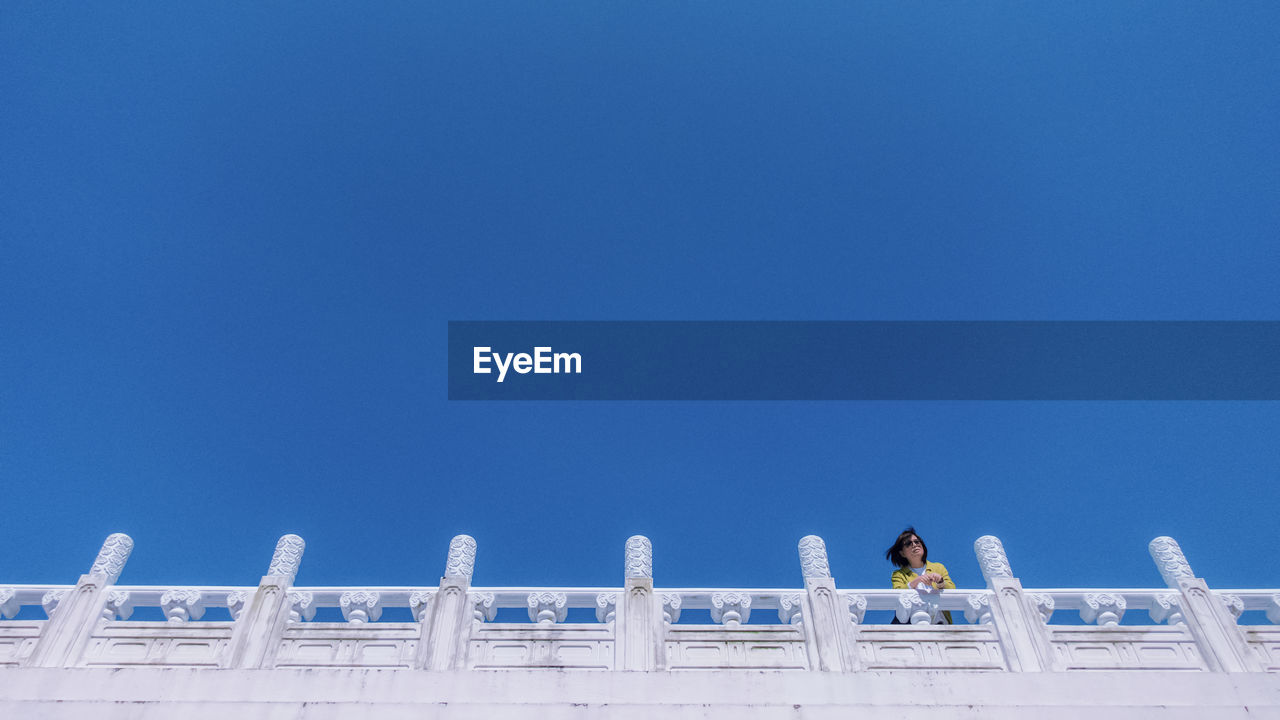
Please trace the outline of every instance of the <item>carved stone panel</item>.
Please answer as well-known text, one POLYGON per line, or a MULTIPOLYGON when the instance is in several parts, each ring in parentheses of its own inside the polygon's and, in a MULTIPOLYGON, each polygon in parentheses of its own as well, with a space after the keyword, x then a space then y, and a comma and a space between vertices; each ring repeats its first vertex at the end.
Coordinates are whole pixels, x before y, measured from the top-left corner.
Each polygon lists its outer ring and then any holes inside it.
POLYGON ((897 625, 863 626, 859 631, 857 647, 861 667, 874 670, 907 668, 920 669, 997 670, 1007 669, 999 640, 993 625, 962 626, 921 624, 908 627, 897 625))
POLYGON ((33 621, 13 621, 0 624, 0 667, 21 665, 32 652, 44 626, 47 621, 41 620, 33 621))
POLYGON ((199 627, 163 623, 159 624, 123 621, 100 627, 90 639, 79 664, 86 667, 162 666, 215 668, 229 643, 232 632, 231 623, 203 624, 199 627))
POLYGON ((412 666, 420 638, 419 626, 413 623, 345 624, 326 624, 316 625, 294 625, 285 631, 275 662, 275 667, 334 667, 407 668, 412 666))
POLYGON ((811 668, 802 633, 795 627, 781 627, 755 626, 751 630, 744 627, 707 628, 709 626, 672 626, 666 636, 666 667, 672 670, 692 669, 747 668, 779 670, 803 670, 811 668))
POLYGON ((612 628, 606 625, 586 624, 551 628, 499 624, 478 628, 471 637, 467 654, 469 667, 479 669, 522 668, 615 669, 615 641, 612 628))
POLYGON ((1207 666, 1200 655, 1194 640, 1184 625, 1175 627, 1151 626, 1143 628, 1105 627, 1078 627, 1056 626, 1050 629, 1051 643, 1059 665, 1065 670, 1156 670, 1169 669, 1206 670, 1207 666))

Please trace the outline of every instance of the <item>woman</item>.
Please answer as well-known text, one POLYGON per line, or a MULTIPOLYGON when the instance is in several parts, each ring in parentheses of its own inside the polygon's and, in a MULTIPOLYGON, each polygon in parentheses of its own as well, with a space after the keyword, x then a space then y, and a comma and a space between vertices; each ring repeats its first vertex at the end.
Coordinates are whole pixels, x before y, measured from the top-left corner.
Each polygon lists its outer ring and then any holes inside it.
MULTIPOLYGON (((895 543, 886 553, 886 559, 898 566, 891 575, 892 588, 897 589, 915 589, 925 592, 932 592, 944 589, 955 589, 955 585, 950 578, 947 569, 940 563, 927 561, 927 548, 912 526, 908 527, 898 537, 895 543)), ((950 613, 944 611, 945 623, 951 624, 950 613)), ((893 623, 900 623, 895 615, 893 623)))

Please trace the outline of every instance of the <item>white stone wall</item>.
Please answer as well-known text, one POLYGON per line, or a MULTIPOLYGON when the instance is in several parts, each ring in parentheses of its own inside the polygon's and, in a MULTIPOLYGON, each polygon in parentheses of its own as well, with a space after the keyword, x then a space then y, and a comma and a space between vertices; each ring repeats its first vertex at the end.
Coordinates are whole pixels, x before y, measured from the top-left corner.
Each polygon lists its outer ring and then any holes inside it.
POLYGON ((428 587, 298 587, 293 584, 306 546, 296 535, 282 538, 258 587, 144 587, 117 584, 133 542, 114 534, 75 586, 0 585, 0 718, 57 717, 308 718, 351 717, 584 717, 608 708, 612 716, 739 718, 846 717, 864 711, 882 711, 892 717, 1134 717, 1277 717, 1280 689, 1280 590, 1212 590, 1192 572, 1175 541, 1157 537, 1150 550, 1167 588, 1023 589, 996 537, 979 538, 974 547, 987 587, 936 591, 837 588, 822 539, 810 535, 799 542, 800 589, 655 588, 652 543, 637 535, 626 542, 622 588, 472 588, 477 543, 466 535, 453 539, 439 584, 428 587), (895 615, 903 624, 867 624, 869 611, 895 615), (1243 613, 1252 611, 1272 624, 1238 624, 1243 613), (956 624, 935 624, 946 611, 956 624), (688 622, 697 611, 708 621, 688 622), (139 619, 143 607, 156 619, 139 619))
POLYGON ((844 720, 861 717, 931 720, 1053 720, 1159 718, 1186 720, 1255 720, 1280 717, 1280 676, 1264 673, 1237 674, 1142 671, 1119 673, 983 673, 951 671, 867 671, 853 674, 734 670, 710 672, 615 673, 565 670, 527 670, 416 672, 368 669, 201 670, 176 668, 72 669, 22 669, 0 672, 0 718, 53 720, 226 720, 233 717, 260 720, 493 720, 497 719, 576 720, 590 718, 704 720, 844 720))

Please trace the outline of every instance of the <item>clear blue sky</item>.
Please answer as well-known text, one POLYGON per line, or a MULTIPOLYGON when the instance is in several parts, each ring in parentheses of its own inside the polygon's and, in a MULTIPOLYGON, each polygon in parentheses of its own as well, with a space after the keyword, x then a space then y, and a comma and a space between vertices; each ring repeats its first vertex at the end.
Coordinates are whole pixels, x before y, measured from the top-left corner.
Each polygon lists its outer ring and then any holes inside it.
POLYGON ((1280 319, 1280 10, 1277 2, 867 3, 630 2, 106 4, 9 2, 0 16, 0 496, 5 500, 0 582, 75 582, 109 531, 129 532, 137 543, 124 583, 255 584, 282 532, 307 538, 300 584, 435 584, 452 534, 478 538, 477 584, 619 585, 624 538, 638 532, 653 538, 659 585, 797 586, 796 540, 809 532, 825 536, 840 586, 884 587, 891 569, 881 554, 903 526, 914 523, 962 587, 981 585, 971 541, 986 532, 1000 535, 1025 586, 1158 586, 1146 541, 1169 533, 1212 586, 1278 586, 1257 567, 1280 554, 1280 403, 451 403, 445 400, 447 320, 886 319, 1280 319))

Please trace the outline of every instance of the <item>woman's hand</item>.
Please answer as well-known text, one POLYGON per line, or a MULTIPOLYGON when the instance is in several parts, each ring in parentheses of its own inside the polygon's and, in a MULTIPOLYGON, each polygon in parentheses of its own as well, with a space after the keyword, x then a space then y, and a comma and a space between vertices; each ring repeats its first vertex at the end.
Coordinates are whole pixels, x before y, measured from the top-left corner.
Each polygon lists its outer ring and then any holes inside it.
POLYGON ((918 580, 922 581, 931 587, 936 589, 940 589, 943 582, 942 576, 938 573, 929 571, 931 572, 926 572, 919 576, 918 580))
POLYGON ((943 578, 941 574, 929 571, 915 577, 908 582, 908 587, 912 589, 919 589, 923 586, 928 589, 941 589, 943 582, 943 578))

